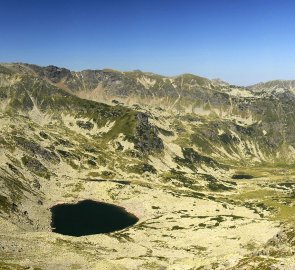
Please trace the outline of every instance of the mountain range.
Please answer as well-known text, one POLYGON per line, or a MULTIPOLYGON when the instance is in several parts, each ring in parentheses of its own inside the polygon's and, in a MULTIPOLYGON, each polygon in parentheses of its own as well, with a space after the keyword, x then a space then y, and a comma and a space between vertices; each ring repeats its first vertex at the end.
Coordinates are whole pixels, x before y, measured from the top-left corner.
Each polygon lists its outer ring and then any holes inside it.
POLYGON ((0 70, 0 269, 96 269, 295 269, 294 197, 295 191, 294 173, 295 151, 295 81, 271 81, 246 87, 231 85, 218 79, 212 80, 190 74, 168 77, 141 71, 123 72, 109 69, 74 71, 54 66, 41 67, 36 65, 20 63, 2 63, 0 70), (83 199, 91 199, 120 205, 138 217, 138 223, 121 231, 81 238, 63 236, 52 232, 50 210, 55 204, 77 202, 83 199))

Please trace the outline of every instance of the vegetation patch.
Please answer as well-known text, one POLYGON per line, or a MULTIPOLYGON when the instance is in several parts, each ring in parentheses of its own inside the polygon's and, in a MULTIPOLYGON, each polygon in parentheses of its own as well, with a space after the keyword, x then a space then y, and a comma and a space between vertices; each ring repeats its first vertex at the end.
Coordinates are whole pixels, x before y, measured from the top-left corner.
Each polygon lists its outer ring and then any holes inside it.
POLYGON ((0 270, 24 270, 28 269, 37 270, 42 270, 41 268, 37 268, 33 267, 23 266, 16 264, 4 262, 3 261, 1 262, 0 260, 0 270))
POLYGON ((4 196, 0 194, 0 209, 6 213, 9 213, 10 208, 10 204, 7 198, 7 197, 4 196))
POLYGON ((92 130, 94 128, 94 124, 89 121, 87 121, 77 120, 76 122, 77 126, 78 126, 83 129, 90 130, 92 130))
POLYGON ((175 161, 180 164, 188 167, 192 169, 193 170, 199 165, 203 163, 210 166, 211 167, 215 167, 217 166, 217 162, 213 159, 211 158, 200 154, 193 149, 191 148, 183 148, 182 150, 184 158, 176 157, 175 156, 175 161))
POLYGON ((159 132, 163 135, 169 137, 170 136, 174 136, 174 132, 172 131, 167 130, 162 128, 158 128, 159 132))
POLYGON ((59 158, 55 153, 48 150, 42 147, 38 144, 32 141, 30 141, 22 137, 18 136, 16 136, 15 139, 16 142, 23 150, 28 151, 43 158, 56 164, 60 162, 59 158))
POLYGON ((39 176, 48 179, 50 179, 51 174, 50 173, 46 167, 39 161, 38 160, 27 155, 26 155, 22 157, 22 162, 30 171, 39 176))
POLYGON ((129 167, 129 171, 132 173, 140 174, 148 172, 149 173, 155 174, 157 171, 152 165, 145 163, 140 163, 142 164, 138 164, 131 167, 129 167))
POLYGON ((233 188, 225 185, 219 182, 213 181, 208 183, 208 188, 212 191, 226 191, 233 190, 233 188))
POLYGON ((253 179, 254 177, 254 176, 247 174, 234 174, 232 177, 232 179, 253 179))

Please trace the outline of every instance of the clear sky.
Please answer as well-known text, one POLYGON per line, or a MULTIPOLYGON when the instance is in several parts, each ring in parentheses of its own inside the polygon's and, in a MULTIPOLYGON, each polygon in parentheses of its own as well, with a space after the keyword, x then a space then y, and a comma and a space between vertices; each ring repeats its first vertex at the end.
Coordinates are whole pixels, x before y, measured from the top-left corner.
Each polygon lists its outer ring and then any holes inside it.
POLYGON ((233 84, 246 85, 273 79, 295 79, 295 1, 289 0, 95 0, 0 0, 0 62, 25 62, 46 65, 52 64, 69 68, 74 70, 111 68, 121 70, 131 70, 138 69, 166 75, 175 75, 183 73, 192 73, 210 78, 220 78, 233 84))

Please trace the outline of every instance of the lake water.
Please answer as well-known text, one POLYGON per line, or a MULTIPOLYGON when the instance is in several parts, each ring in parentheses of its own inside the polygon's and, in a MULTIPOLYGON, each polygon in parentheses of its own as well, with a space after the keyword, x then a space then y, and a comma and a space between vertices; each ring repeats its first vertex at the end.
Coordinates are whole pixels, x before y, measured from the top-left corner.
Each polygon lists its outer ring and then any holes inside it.
POLYGON ((139 220, 136 216, 127 212, 124 208, 111 204, 89 200, 85 200, 74 204, 62 204, 56 205, 51 208, 52 216, 52 221, 51 223, 52 231, 60 234, 72 236, 80 236, 97 234, 114 232, 115 231, 121 230, 135 224, 139 220))

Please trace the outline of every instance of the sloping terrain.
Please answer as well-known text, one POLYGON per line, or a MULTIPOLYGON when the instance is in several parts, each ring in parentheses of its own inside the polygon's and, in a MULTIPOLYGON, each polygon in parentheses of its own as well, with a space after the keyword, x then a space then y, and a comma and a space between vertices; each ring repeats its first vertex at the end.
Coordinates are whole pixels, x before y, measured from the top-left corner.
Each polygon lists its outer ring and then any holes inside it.
POLYGON ((66 69, 50 66, 45 68, 26 64, 1 64, 0 69, 0 234, 0 269, 25 269, 29 267, 36 269, 294 269, 294 214, 295 182, 294 178, 295 136, 294 114, 295 96, 291 90, 269 91, 267 87, 259 90, 228 85, 218 80, 211 80, 188 74, 170 78, 138 71, 122 72, 107 70, 73 72, 66 69), (138 217, 139 221, 133 226, 120 231, 76 238, 52 233, 50 208, 56 204, 76 202, 87 199, 119 205, 138 217))
POLYGON ((256 92, 265 92, 266 89, 267 91, 267 92, 271 94, 283 92, 288 91, 294 93, 295 87, 295 80, 273 80, 275 81, 270 81, 265 83, 261 83, 248 87, 252 90, 256 92))

